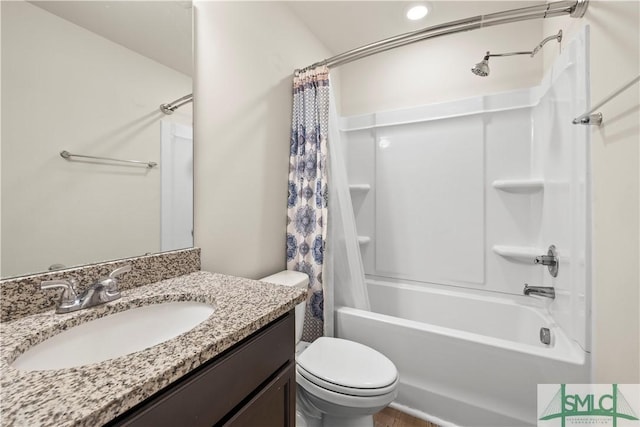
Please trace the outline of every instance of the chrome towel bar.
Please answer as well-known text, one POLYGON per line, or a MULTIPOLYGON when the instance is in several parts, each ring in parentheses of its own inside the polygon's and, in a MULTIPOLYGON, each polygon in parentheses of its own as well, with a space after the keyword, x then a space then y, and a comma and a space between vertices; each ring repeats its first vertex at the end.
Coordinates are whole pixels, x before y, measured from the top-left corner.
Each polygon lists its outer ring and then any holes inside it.
POLYGON ((594 125, 599 126, 602 124, 602 116, 601 112, 595 113, 593 112, 598 109, 611 100, 626 90, 634 84, 640 81, 640 75, 639 75, 604 99, 589 111, 573 119, 572 124, 594 125))
POLYGON ((133 164, 144 165, 148 168, 152 168, 158 165, 156 164, 158 163, 149 161, 149 162, 144 161, 132 160, 126 160, 104 157, 94 156, 74 154, 68 152, 65 150, 60 152, 60 156, 68 160, 69 160, 73 157, 85 158, 89 159, 102 160, 113 162, 131 163, 133 164))

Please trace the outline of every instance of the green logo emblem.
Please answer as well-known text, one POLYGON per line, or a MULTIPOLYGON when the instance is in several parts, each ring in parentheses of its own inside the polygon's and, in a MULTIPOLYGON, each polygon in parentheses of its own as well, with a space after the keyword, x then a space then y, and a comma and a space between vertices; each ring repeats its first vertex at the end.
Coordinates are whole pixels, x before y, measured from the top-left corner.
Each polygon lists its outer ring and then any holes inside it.
POLYGON ((618 418, 630 420, 638 420, 637 416, 629 403, 619 389, 617 384, 612 384, 612 390, 611 394, 603 394, 597 396, 593 394, 566 394, 566 384, 561 384, 558 391, 547 406, 539 420, 543 421, 557 418, 561 418, 561 426, 565 427, 566 419, 572 417, 582 417, 588 424, 587 417, 607 417, 611 418, 613 427, 617 427, 617 422, 618 418))

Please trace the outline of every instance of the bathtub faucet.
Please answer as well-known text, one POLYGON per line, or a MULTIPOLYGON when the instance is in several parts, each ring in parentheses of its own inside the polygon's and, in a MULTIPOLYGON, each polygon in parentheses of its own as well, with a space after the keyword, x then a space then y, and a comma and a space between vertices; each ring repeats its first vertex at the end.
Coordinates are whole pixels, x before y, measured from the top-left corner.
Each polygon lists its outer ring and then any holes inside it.
POLYGON ((525 283, 524 288, 524 292, 523 290, 524 295, 535 295, 547 297, 553 299, 555 298, 555 291, 554 287, 530 286, 525 283))

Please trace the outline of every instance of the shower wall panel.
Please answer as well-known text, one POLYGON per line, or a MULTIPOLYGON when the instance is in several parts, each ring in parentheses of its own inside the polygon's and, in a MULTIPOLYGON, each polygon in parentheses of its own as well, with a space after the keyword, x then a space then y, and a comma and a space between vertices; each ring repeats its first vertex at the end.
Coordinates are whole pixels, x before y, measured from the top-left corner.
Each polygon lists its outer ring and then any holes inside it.
POLYGON ((429 284, 448 285, 519 294, 525 282, 537 283, 541 278, 540 268, 493 254, 493 245, 510 245, 531 246, 537 240, 541 199, 536 195, 505 194, 492 188, 492 181, 506 178, 529 179, 531 175, 531 121, 528 91, 514 93, 509 100, 501 96, 482 97, 403 110, 343 119, 344 135, 347 141, 348 171, 365 271, 371 276, 429 284))
POLYGON ((377 130, 375 174, 376 184, 375 213, 376 251, 374 268, 377 274, 416 281, 449 284, 468 283, 478 285, 484 285, 484 227, 485 219, 484 196, 484 162, 483 119, 476 115, 449 119, 386 127, 377 130))
POLYGON ((533 285, 542 281, 542 268, 533 264, 533 258, 544 253, 543 248, 537 245, 541 219, 542 187, 528 191, 515 191, 511 188, 497 188, 493 185, 497 182, 530 182, 541 177, 532 171, 531 162, 532 151, 531 128, 531 107, 504 110, 485 114, 486 164, 485 194, 487 210, 485 258, 486 256, 487 282, 485 289, 521 295, 525 283, 533 285), (525 248, 531 252, 526 259, 500 255, 493 250, 498 247, 505 248, 525 248))

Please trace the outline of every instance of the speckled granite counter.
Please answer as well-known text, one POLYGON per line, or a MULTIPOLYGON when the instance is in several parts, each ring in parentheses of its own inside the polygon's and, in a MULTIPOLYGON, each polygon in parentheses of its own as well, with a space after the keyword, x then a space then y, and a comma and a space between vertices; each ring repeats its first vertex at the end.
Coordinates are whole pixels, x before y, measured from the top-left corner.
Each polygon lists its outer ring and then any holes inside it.
POLYGON ((198 272, 124 291, 121 299, 95 308, 62 315, 50 311, 1 324, 0 365, 1 383, 0 424, 22 426, 97 426, 111 420, 290 310, 305 299, 305 292, 301 290, 207 272, 198 272), (148 349, 122 357, 86 366, 52 371, 23 372, 12 368, 10 364, 26 349, 71 326, 134 307, 167 301, 195 301, 213 303, 216 308, 211 317, 187 333, 148 349))

